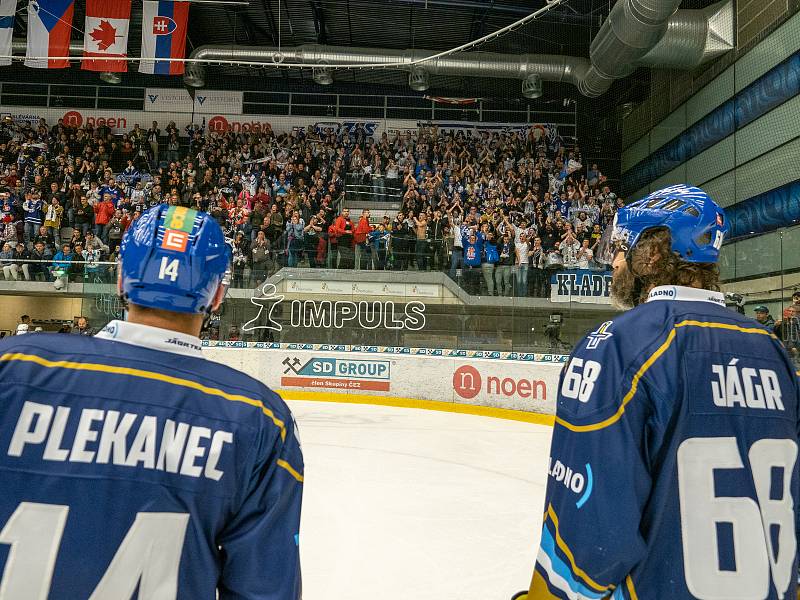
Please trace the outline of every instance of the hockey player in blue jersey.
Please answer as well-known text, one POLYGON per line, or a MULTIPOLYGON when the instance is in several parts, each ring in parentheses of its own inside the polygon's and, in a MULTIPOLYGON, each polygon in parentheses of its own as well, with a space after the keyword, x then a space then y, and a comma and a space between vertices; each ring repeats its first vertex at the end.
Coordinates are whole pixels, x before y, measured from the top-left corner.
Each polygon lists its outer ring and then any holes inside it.
POLYGON ((95 337, 45 335, 16 336, 0 344, 0 539, 0 599, 5 600, 227 600, 297 600, 300 596, 298 537, 304 465, 290 410, 274 392, 241 372, 203 359, 199 335, 203 321, 223 300, 231 254, 220 228, 207 214, 181 207, 161 205, 148 210, 126 233, 121 250, 120 290, 129 307, 128 322, 112 321, 95 337))
POLYGON ((530 600, 560 599, 669 600, 793 600, 797 597, 798 429, 798 382, 793 366, 773 332, 725 307, 724 297, 719 291, 716 263, 727 228, 724 211, 699 188, 674 185, 619 210, 611 236, 614 273, 612 296, 635 308, 600 326, 577 344, 561 375, 552 443, 541 540, 530 590, 515 597, 530 600))

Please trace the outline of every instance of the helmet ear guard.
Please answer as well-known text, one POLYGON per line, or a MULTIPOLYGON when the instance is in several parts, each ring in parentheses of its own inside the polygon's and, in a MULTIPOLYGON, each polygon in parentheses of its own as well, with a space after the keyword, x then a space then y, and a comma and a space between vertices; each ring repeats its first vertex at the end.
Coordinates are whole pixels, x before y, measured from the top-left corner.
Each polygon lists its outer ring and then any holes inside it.
POLYGON ((595 256, 598 261, 604 264, 612 264, 617 255, 620 251, 624 252, 627 256, 632 246, 629 242, 629 232, 618 225, 618 215, 615 215, 612 225, 606 228, 598 244, 595 256))
MULTIPOLYGON (((223 286, 222 300, 223 302, 227 295, 232 279, 232 260, 229 260, 227 267, 220 281, 220 285, 223 286)), ((209 327, 214 311, 212 303, 213 303, 213 298, 212 300, 205 309, 204 314, 201 331, 206 331, 209 327)), ((226 242, 232 254, 232 240, 226 237, 226 242)))

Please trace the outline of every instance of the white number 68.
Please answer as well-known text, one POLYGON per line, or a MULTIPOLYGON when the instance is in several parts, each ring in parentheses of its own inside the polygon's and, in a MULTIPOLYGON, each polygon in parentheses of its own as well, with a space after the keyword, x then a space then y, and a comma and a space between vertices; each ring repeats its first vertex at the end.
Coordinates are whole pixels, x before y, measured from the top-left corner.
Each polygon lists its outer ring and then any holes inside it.
POLYGON ((577 399, 581 402, 586 403, 590 398, 594 389, 595 383, 601 372, 601 364, 595 361, 585 360, 575 357, 570 362, 564 377, 561 388, 561 393, 565 398, 577 399))

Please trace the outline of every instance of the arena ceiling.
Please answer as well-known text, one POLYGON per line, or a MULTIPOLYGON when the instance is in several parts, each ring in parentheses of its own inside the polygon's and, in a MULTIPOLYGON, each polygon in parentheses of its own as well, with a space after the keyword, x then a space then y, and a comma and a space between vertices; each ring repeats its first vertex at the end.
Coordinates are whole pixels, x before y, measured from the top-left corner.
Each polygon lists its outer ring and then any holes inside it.
MULTIPOLYGON (((545 0, 247 0, 221 1, 214 3, 199 2, 191 5, 187 46, 187 55, 195 48, 208 44, 230 44, 254 46, 290 46, 313 43, 335 46, 354 46, 399 49, 445 50, 469 42, 517 21, 545 4, 545 0)), ((543 16, 509 34, 480 46, 478 50, 516 54, 528 53, 588 56, 590 44, 613 4, 613 0, 568 0, 543 16)), ((315 89, 319 91, 341 91, 354 85, 367 86, 364 90, 391 86, 408 93, 407 73, 372 70, 336 72, 334 88, 324 88, 313 83, 309 70, 282 70, 213 66, 208 69, 208 87, 224 85, 236 89, 315 89), (262 85, 265 77, 271 82, 268 86, 262 85)), ((492 97, 519 96, 518 83, 472 78, 434 77, 429 94, 492 97)), ((139 54, 141 10, 134 4, 130 30, 129 55, 139 54)), ((646 74, 641 71, 616 87, 616 95, 631 96, 639 88, 645 89, 646 74)), ((574 97, 577 93, 571 85, 547 83, 544 97, 574 97)), ((4 80, 30 80, 31 71, 17 64, 3 71, 4 80)), ((78 0, 75 10, 73 40, 80 42, 85 3, 78 0)), ((153 85, 152 79, 130 72, 122 82, 129 85, 153 85)), ((15 25, 15 39, 25 38, 26 12, 20 9, 15 25)), ((685 0, 680 8, 697 9, 713 4, 713 0, 685 0)), ((41 72, 42 80, 63 81, 63 72, 41 72)), ((86 83, 91 74, 75 73, 75 83, 86 83)))
MULTIPOLYGON (((189 37, 191 48, 206 44, 231 44, 265 46, 294 46, 311 43, 335 46, 351 46, 400 49, 444 50, 464 44, 511 24, 545 5, 545 0, 279 0, 250 0, 247 6, 201 4, 193 6, 189 37)), ((505 36, 480 46, 477 50, 518 54, 528 53, 559 54, 588 57, 591 42, 613 5, 613 0, 568 0, 547 14, 505 36)), ((519 87, 517 83, 470 79, 434 77, 432 93, 492 96, 505 95, 509 92, 503 86, 519 87)), ((337 73, 336 81, 343 82, 407 86, 407 74, 402 72, 376 71, 337 73)), ((304 71, 266 73, 286 79, 311 79, 311 72, 304 71)), ((680 8, 697 9, 713 4, 715 0, 685 0, 680 8)), ((563 86, 569 96, 575 92, 563 86)))

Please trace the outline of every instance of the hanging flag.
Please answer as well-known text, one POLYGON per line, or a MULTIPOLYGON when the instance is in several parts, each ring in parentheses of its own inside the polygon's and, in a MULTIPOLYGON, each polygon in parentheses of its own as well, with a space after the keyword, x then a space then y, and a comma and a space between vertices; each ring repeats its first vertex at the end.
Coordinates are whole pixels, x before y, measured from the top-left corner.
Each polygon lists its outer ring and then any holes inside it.
POLYGON ((69 66, 68 59, 74 7, 74 0, 31 0, 28 5, 27 47, 25 65, 34 68, 65 68, 69 66), (46 57, 56 57, 51 59, 46 57))
POLYGON ((435 103, 453 105, 459 105, 464 106, 476 104, 480 102, 480 98, 461 98, 449 97, 429 96, 425 95, 424 99, 431 101, 435 103))
POLYGON ((127 72, 127 47, 131 5, 131 0, 87 0, 85 23, 84 46, 84 58, 81 69, 95 71, 127 72), (119 57, 119 60, 90 60, 94 57, 119 57))
MULTIPOLYGON (((8 56, 12 56, 12 40, 14 21, 16 9, 16 0, 0 0, 0 55, 8 56)), ((12 64, 12 58, 1 58, 0 65, 5 66, 12 64)))
POLYGON ((184 63, 180 61, 166 61, 157 59, 181 59, 185 58, 185 51, 189 6, 189 2, 143 0, 142 45, 141 55, 143 59, 155 59, 157 60, 142 60, 138 70, 143 73, 170 75, 179 75, 184 73, 184 63))

